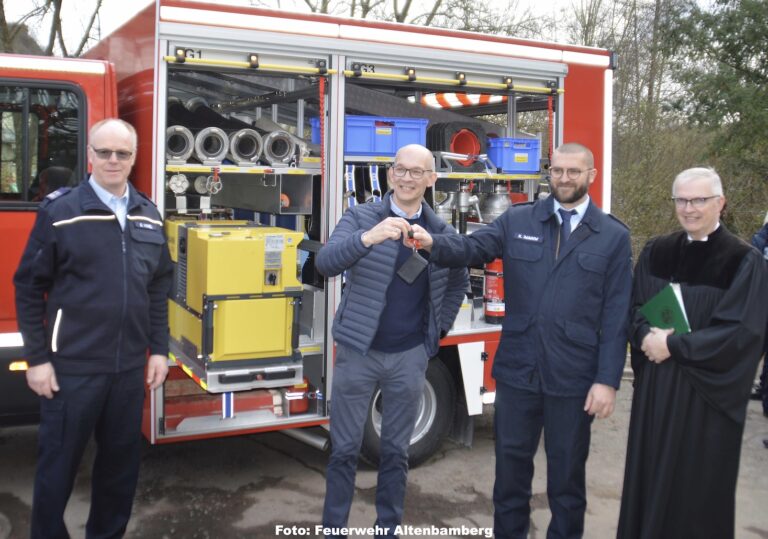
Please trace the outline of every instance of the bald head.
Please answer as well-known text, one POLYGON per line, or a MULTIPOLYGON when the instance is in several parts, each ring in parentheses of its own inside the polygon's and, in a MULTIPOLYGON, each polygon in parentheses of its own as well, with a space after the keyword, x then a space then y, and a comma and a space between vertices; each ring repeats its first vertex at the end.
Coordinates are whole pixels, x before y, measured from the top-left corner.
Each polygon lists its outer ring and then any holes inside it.
POLYGON ((137 134, 135 128, 127 122, 118 118, 107 118, 94 124, 89 131, 88 137, 89 142, 94 140, 94 139, 101 130, 105 128, 115 129, 119 132, 122 128, 127 132, 131 140, 131 150, 135 153, 137 146, 137 134))
POLYGON ((395 165, 407 156, 409 160, 418 160, 422 162, 421 166, 426 170, 434 170, 434 158, 430 150, 419 144, 410 144, 399 148, 395 157, 395 165))
POLYGON ((388 185, 392 192, 392 200, 400 209, 406 212, 409 216, 417 212, 421 206, 421 202, 426 189, 435 183, 437 176, 434 170, 434 159, 431 152, 424 146, 417 144, 410 144, 400 148, 397 152, 393 166, 389 168, 387 178, 388 185))
POLYGON ((90 129, 89 136, 88 156, 91 167, 91 177, 99 185, 117 197, 121 197, 126 191, 128 179, 136 158, 137 140, 135 129, 128 123, 118 119, 112 118, 97 123, 90 129))

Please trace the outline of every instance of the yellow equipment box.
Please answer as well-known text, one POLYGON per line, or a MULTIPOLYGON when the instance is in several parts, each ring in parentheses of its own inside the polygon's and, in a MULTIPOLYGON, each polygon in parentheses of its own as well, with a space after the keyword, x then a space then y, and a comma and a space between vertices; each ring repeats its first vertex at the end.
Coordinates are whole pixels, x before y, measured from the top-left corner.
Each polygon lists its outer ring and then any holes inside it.
POLYGON ((180 228, 186 225, 203 228, 241 226, 246 226, 253 223, 245 220, 221 220, 201 221, 193 216, 174 216, 174 218, 165 220, 165 230, 171 259, 174 263, 178 262, 180 228))
POLYGON ((197 358, 201 356, 212 362, 243 360, 288 360, 294 358, 294 331, 295 296, 274 298, 216 300, 210 303, 213 314, 209 324, 206 316, 200 317, 174 302, 169 302, 169 321, 171 338, 178 343, 185 356, 197 358), (210 324, 210 331, 204 331, 210 324))
POLYGON ((184 226, 179 235, 179 284, 178 293, 184 295, 186 305, 197 313, 202 313, 204 297, 223 296, 270 295, 302 291, 302 286, 297 277, 297 248, 303 237, 303 233, 277 227, 255 226, 228 226, 224 227, 208 226, 184 226))
POLYGON ((177 221, 165 228, 176 249, 176 274, 174 299, 169 304, 169 322, 171 338, 183 361, 205 373, 210 369, 233 368, 264 369, 258 366, 299 363, 297 367, 282 373, 257 373, 265 385, 274 382, 276 377, 297 378, 301 373, 298 345, 298 316, 302 286, 297 277, 298 244, 303 240, 303 233, 281 228, 229 221, 202 222, 177 221))

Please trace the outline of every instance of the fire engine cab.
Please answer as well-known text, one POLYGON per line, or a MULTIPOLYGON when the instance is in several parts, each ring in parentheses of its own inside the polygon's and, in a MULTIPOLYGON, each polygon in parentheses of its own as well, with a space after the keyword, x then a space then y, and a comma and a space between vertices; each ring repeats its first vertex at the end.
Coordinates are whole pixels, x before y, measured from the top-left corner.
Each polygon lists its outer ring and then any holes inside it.
MULTIPOLYGON (((172 0, 157 0, 78 60, 0 56, 0 118, 2 122, 0 225, 5 255, 0 263, 0 391, 13 397, 0 412, 15 417, 33 409, 34 395, 25 389, 23 352, 14 313, 12 278, 41 197, 57 187, 76 184, 86 176, 85 135, 89 125, 115 113, 138 128, 139 149, 131 182, 154 199, 163 216, 175 272, 169 315, 171 342, 170 373, 165 385, 147 394, 143 432, 152 444, 279 430, 322 447, 326 440, 313 427, 326 425, 333 402, 333 342, 330 328, 344 288, 344 276, 324 280, 314 269, 314 257, 347 207, 379 200, 387 190, 386 171, 400 145, 420 142, 434 153, 438 180, 425 197, 438 214, 464 235, 486 225, 512 205, 548 195, 547 168, 552 149, 564 141, 578 141, 593 149, 600 174, 589 192, 593 200, 610 212, 612 57, 610 51, 434 28, 172 0)), ((500 264, 482 268, 470 268, 471 285, 456 322, 430 364, 410 453, 412 466, 428 458, 447 435, 470 444, 473 417, 494 401, 495 385, 490 373, 505 308, 500 264)), ((367 419, 363 455, 377 461, 381 402, 374 394, 367 419)))

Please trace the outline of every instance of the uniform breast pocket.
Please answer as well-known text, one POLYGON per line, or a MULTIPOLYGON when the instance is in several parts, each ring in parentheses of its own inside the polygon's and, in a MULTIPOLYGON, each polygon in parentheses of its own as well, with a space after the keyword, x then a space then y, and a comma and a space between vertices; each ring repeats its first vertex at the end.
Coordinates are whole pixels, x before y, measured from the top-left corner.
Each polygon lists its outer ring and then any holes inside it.
POLYGON ((603 256, 590 253, 578 253, 578 261, 579 265, 582 269, 600 276, 604 276, 606 274, 608 266, 608 259, 603 256))
POLYGON ((532 263, 541 260, 543 253, 543 244, 538 242, 530 242, 519 240, 511 241, 507 252, 508 256, 513 259, 532 263))
POLYGON ((150 275, 154 273, 159 263, 165 241, 163 234, 159 226, 155 226, 152 228, 145 228, 143 223, 139 222, 130 224, 130 233, 132 242, 131 261, 131 265, 132 269, 142 275, 150 275))
POLYGON ((597 308, 597 305, 601 303, 604 286, 609 262, 607 258, 603 256, 585 252, 579 252, 577 258, 577 265, 572 266, 575 271, 569 277, 578 280, 580 287, 580 293, 582 304, 587 309, 597 308))

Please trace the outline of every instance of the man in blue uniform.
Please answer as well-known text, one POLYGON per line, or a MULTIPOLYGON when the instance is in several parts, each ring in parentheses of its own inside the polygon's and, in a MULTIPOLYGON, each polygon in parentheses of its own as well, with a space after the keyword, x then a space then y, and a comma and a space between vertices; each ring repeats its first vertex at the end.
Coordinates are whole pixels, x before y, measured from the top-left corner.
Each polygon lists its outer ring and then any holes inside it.
POLYGON ((19 325, 29 366, 27 377, 29 387, 40 396, 40 421, 38 460, 33 501, 31 532, 33 538, 67 538, 63 515, 86 443, 93 434, 98 448, 92 474, 92 502, 85 533, 87 538, 123 536, 130 516, 140 463, 142 409, 146 382, 152 390, 164 382, 167 372, 168 335, 167 302, 172 270, 160 215, 153 203, 127 183, 137 149, 136 131, 128 123, 110 118, 94 125, 89 134, 88 156, 92 169, 91 177, 73 189, 63 188, 49 194, 40 205, 36 221, 14 278, 19 325))
POLYGON ((626 357, 627 325, 631 286, 631 249, 628 230, 621 222, 601 211, 589 198, 588 189, 597 175, 592 152, 581 144, 563 144, 554 152, 550 169, 552 196, 534 203, 513 206, 491 224, 467 236, 432 236, 414 225, 414 238, 431 251, 431 261, 449 266, 474 265, 503 258, 506 309, 499 348, 494 359, 493 374, 497 387, 495 405, 496 465, 494 532, 497 539, 526 538, 529 527, 533 460, 543 428, 547 461, 547 490, 552 517, 546 537, 569 538, 582 537, 586 504, 585 467, 589 449, 592 418, 606 418, 612 413, 626 357))
POLYGON ((380 458, 376 496, 377 536, 395 536, 395 529, 401 523, 408 467, 407 454, 424 386, 428 360, 437 353, 439 337, 450 329, 458 312, 468 284, 466 268, 449 269, 427 260, 428 255, 400 242, 416 224, 435 233, 456 233, 453 229, 439 218, 423 200, 424 191, 436 181, 431 151, 414 143, 400 149, 387 176, 389 191, 380 202, 354 206, 346 212, 317 256, 316 268, 328 277, 346 272, 346 283, 333 326, 333 335, 337 345, 332 387, 330 428, 332 451, 328 467, 323 523, 329 537, 343 537, 354 493, 355 474, 369 402, 377 385, 382 393, 382 417, 380 458))
MULTIPOLYGON (((763 414, 768 418, 768 361, 765 356, 768 355, 768 331, 766 331, 763 359, 763 365, 759 384, 753 393, 755 400, 762 400, 763 414)), ((751 241, 753 246, 757 248, 762 254, 768 264, 768 213, 763 227, 758 232, 754 234, 751 241)), ((768 449, 768 438, 763 442, 768 449)))

